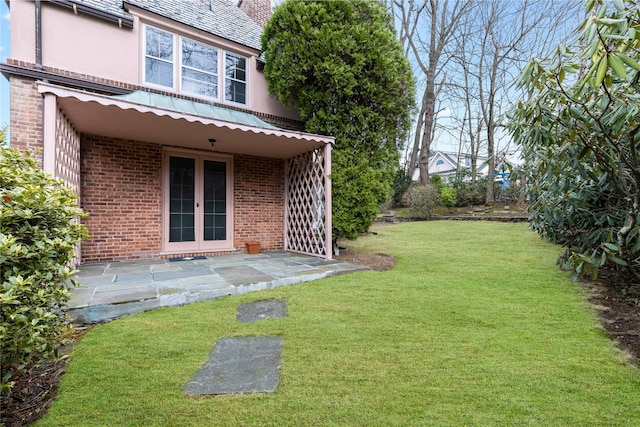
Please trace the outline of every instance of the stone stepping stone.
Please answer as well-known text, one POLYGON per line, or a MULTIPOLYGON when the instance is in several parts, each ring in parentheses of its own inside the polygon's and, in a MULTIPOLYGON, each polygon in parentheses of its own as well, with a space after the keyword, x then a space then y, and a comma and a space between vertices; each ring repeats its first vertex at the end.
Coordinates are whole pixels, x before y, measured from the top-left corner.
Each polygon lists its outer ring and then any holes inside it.
POLYGON ((238 307, 236 320, 242 322, 249 323, 253 323, 260 320, 270 318, 283 318, 287 316, 286 309, 286 301, 282 300, 260 300, 244 304, 238 307))
POLYGON ((279 373, 282 356, 282 337, 266 337, 230 337, 220 339, 216 344, 208 360, 203 367, 184 387, 185 393, 192 395, 212 395, 246 393, 275 392, 279 383, 279 373))

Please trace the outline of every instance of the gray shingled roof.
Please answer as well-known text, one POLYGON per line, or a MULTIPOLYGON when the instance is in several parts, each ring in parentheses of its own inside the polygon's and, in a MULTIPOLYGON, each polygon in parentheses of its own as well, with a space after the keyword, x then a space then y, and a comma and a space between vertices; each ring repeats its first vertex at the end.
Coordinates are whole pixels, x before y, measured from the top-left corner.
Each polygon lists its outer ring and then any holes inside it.
POLYGON ((134 6, 217 36, 257 50, 261 50, 261 44, 260 39, 263 29, 233 3, 227 0, 178 0, 75 0, 79 3, 117 15, 128 18, 132 17, 125 8, 129 5, 134 6))

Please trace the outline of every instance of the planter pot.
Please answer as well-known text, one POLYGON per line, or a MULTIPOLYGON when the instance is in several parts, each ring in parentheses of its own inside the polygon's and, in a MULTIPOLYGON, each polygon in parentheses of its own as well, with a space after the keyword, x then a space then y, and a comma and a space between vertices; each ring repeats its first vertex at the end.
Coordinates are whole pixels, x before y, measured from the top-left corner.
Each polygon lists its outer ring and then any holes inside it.
POLYGON ((260 251, 260 242, 248 242, 246 243, 247 251, 250 254, 258 254, 260 251))

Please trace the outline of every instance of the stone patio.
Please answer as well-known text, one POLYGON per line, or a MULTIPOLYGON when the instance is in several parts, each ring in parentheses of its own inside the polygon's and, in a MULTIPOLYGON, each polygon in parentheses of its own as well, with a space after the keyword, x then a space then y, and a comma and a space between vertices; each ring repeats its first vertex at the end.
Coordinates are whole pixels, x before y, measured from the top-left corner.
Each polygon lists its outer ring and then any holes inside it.
POLYGON ((368 270, 365 267, 338 261, 286 252, 263 252, 256 255, 243 254, 173 259, 158 259, 129 262, 119 262, 82 265, 76 280, 83 286, 74 289, 68 305, 67 314, 72 322, 78 324, 89 324, 106 322, 122 316, 164 307, 181 305, 209 300, 226 296, 296 284, 360 270, 368 270))

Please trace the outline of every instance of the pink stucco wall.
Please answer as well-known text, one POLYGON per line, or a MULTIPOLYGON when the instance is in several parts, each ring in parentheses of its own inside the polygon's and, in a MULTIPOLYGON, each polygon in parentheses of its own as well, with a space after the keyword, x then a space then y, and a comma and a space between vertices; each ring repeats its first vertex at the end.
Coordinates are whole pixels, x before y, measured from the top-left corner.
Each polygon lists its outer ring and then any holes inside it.
MULTIPOLYGON (((232 51, 248 57, 248 103, 243 107, 261 113, 298 120, 299 116, 295 110, 283 106, 275 97, 269 96, 266 82, 263 72, 257 70, 256 57, 260 52, 254 50, 165 19, 135 8, 130 8, 135 17, 133 29, 119 28, 117 24, 105 21, 83 14, 76 15, 70 10, 42 1, 42 65, 47 69, 65 70, 77 74, 100 78, 130 85, 143 85, 142 78, 143 55, 142 48, 142 24, 146 23, 169 31, 232 51)), ((11 59, 31 64, 35 64, 35 3, 30 1, 12 1, 10 5, 11 15, 11 59)))
POLYGON ((138 40, 139 26, 134 26, 134 29, 120 29, 113 23, 85 16, 76 16, 67 9, 48 5, 43 1, 42 16, 42 33, 43 37, 42 48, 42 54, 43 64, 50 67, 69 70, 79 73, 134 84, 138 83, 139 67, 137 39, 138 40))

